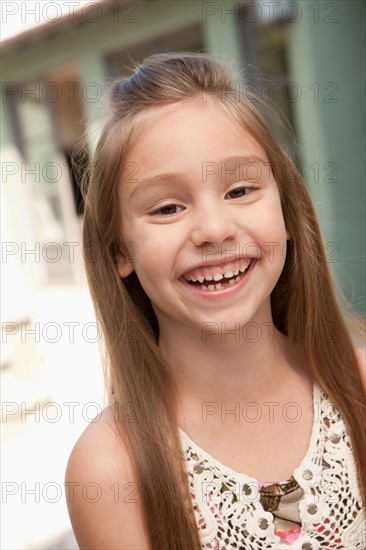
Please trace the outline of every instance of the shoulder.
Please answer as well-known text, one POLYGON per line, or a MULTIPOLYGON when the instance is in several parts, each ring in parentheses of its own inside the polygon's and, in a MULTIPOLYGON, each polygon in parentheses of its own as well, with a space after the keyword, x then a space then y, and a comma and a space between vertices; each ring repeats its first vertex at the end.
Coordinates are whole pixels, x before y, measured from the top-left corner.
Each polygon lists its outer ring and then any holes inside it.
POLYGON ((66 468, 65 485, 67 504, 71 522, 80 549, 149 549, 150 547, 143 522, 142 508, 137 487, 127 453, 117 431, 113 410, 106 408, 99 417, 89 424, 76 443, 72 451, 66 468))
POLYGON ((364 347, 362 348, 356 348, 355 350, 358 361, 358 364, 363 387, 366 394, 366 348, 364 347))

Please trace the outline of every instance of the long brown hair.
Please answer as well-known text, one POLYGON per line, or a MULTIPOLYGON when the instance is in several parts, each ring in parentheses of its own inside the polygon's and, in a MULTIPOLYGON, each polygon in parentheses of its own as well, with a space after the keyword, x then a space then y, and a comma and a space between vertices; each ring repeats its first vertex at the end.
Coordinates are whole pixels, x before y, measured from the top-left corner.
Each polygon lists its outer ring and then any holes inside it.
POLYGON ((336 405, 344 418, 352 441, 363 499, 365 495, 366 464, 364 460, 366 445, 364 396, 351 332, 339 305, 333 280, 328 268, 320 230, 310 196, 296 166, 277 142, 254 98, 241 94, 239 98, 233 77, 228 67, 208 54, 184 53, 153 55, 138 66, 131 77, 118 81, 111 88, 112 112, 99 140, 85 187, 85 208, 83 230, 84 255, 88 281, 98 320, 103 330, 106 365, 106 380, 110 397, 112 393, 120 410, 117 426, 129 454, 139 488, 146 527, 153 550, 197 550, 200 546, 177 424, 175 404, 176 391, 168 364, 164 360, 158 348, 159 330, 153 309, 134 272, 122 280, 118 274, 116 260, 119 253, 133 261, 133 243, 124 243, 119 234, 119 211, 117 187, 122 178, 127 149, 149 116, 179 102, 197 98, 216 101, 252 135, 266 151, 279 189, 285 224, 291 235, 283 271, 271 296, 274 325, 293 342, 298 342, 308 372, 336 405), (126 422, 124 409, 132 404, 138 421, 126 422))

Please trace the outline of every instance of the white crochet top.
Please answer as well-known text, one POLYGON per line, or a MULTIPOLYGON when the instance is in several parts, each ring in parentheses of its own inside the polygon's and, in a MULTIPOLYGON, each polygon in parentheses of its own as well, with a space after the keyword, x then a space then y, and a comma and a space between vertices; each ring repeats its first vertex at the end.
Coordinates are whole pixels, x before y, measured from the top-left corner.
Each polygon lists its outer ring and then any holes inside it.
MULTIPOLYGON (((253 478, 235 471, 219 462, 193 442, 183 430, 179 429, 186 462, 195 515, 201 538, 202 549, 219 550, 280 550, 316 550, 320 549, 347 550, 366 550, 365 512, 362 506, 355 462, 348 432, 339 412, 318 385, 313 383, 313 403, 314 419, 311 438, 307 452, 300 465, 294 470, 292 480, 297 486, 298 499, 292 500, 292 508, 296 507, 298 535, 291 543, 275 533, 275 514, 265 509, 260 498, 261 485, 253 478)), ((284 512, 281 518, 286 518, 286 506, 284 512)))

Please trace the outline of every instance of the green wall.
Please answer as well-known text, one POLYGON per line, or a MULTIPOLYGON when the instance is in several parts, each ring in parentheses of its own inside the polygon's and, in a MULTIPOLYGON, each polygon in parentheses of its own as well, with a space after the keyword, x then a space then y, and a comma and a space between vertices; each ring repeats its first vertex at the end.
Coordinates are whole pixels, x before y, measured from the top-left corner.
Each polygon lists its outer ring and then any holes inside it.
POLYGON ((365 152, 366 148, 365 137, 365 3, 358 0, 310 3, 305 0, 298 2, 302 12, 300 20, 289 27, 288 39, 292 80, 301 85, 302 97, 294 106, 303 160, 303 172, 316 206, 324 238, 329 263, 346 296, 359 314, 365 314, 365 152), (310 5, 319 7, 319 12, 310 9, 310 5), (315 171, 319 166, 319 176, 315 171))

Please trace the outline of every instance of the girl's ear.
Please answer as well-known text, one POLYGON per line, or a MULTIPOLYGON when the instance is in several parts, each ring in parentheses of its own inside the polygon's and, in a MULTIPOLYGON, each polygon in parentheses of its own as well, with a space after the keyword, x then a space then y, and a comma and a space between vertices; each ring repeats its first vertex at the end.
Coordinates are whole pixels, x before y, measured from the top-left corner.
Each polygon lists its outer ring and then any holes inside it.
POLYGON ((136 246, 134 242, 129 245, 133 245, 131 251, 131 247, 127 246, 122 239, 121 235, 119 234, 116 241, 115 256, 115 261, 118 273, 121 278, 126 278, 134 271, 133 266, 133 258, 131 262, 131 254, 134 254, 136 246))
POLYGON ((123 255, 119 253, 117 257, 116 264, 118 273, 122 279, 128 276, 132 273, 133 269, 133 264, 124 257, 123 255))
POLYGON ((291 240, 291 236, 289 231, 288 230, 287 228, 286 231, 286 240, 291 240))

